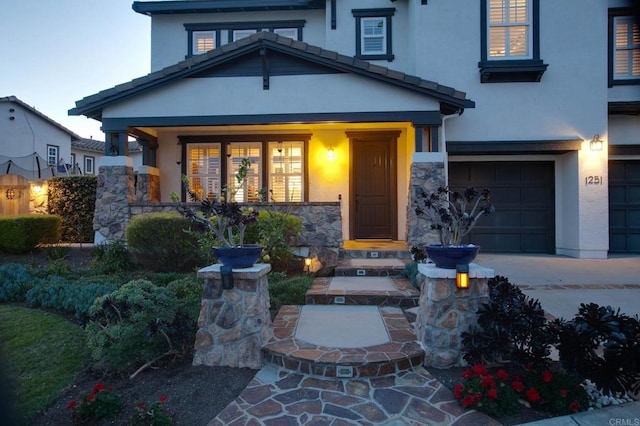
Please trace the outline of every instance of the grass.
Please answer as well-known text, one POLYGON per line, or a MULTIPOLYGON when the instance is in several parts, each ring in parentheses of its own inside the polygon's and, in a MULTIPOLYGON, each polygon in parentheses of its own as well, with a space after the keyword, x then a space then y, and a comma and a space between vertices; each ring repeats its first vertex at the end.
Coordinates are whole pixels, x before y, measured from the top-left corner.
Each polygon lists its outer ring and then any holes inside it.
POLYGON ((89 358, 86 348, 84 331, 77 325, 71 323, 56 315, 33 309, 3 305, 0 309, 0 346, 3 350, 2 359, 6 361, 5 367, 8 373, 8 382, 13 384, 15 403, 18 412, 23 421, 32 418, 54 401, 61 391, 73 381, 74 377, 83 370, 89 358))

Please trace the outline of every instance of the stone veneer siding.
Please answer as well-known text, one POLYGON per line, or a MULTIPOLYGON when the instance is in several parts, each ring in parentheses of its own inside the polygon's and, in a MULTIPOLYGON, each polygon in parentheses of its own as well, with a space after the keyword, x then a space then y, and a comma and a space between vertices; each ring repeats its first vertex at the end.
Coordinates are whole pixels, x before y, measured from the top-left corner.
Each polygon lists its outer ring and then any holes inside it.
POLYGON ((159 175, 153 174, 138 173, 136 183, 136 202, 147 202, 156 203, 160 201, 160 179, 159 175))
POLYGON ((271 269, 270 265, 258 264, 250 268, 233 270, 234 288, 227 290, 223 289, 220 265, 216 264, 198 271, 198 277, 205 279, 195 345, 194 365, 223 366, 258 369, 262 367, 262 348, 272 336, 272 326, 269 308, 269 299, 267 274, 271 269))
MULTIPOLYGON (((130 219, 130 213, 129 204, 135 201, 134 176, 133 167, 126 165, 109 165, 99 167, 99 173, 97 177, 97 184, 95 210, 93 225, 94 231, 101 236, 95 240, 99 242, 104 239, 109 240, 119 240, 124 238, 124 233, 126 226, 130 219)), ((123 157, 111 157, 118 159, 123 157)))
POLYGON ((477 323, 477 310, 484 303, 489 302, 488 287, 488 280, 494 277, 494 270, 470 264, 470 285, 468 289, 457 289, 455 282, 456 270, 438 268, 431 264, 419 264, 417 278, 421 291, 415 329, 417 338, 425 350, 425 359, 424 363, 425 367, 447 368, 464 365, 461 334, 477 323))
POLYGON ((415 213, 416 201, 416 195, 421 187, 428 193, 434 191, 445 183, 443 162, 413 162, 410 169, 410 181, 407 211, 407 244, 409 247, 422 245, 433 243, 439 243, 438 237, 436 232, 430 230, 430 224, 423 216, 419 216, 415 213))

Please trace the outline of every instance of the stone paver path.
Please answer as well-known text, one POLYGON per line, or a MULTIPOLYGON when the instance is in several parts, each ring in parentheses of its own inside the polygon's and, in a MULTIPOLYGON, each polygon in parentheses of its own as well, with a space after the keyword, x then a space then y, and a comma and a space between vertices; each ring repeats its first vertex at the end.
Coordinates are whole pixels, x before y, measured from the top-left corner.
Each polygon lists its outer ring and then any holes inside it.
POLYGON ((451 391, 442 385, 422 367, 381 377, 346 379, 325 378, 296 373, 266 365, 259 371, 246 389, 209 424, 210 426, 227 425, 271 425, 275 426, 320 425, 398 425, 454 425, 458 426, 499 425, 495 420, 481 413, 462 409, 454 399, 451 391))

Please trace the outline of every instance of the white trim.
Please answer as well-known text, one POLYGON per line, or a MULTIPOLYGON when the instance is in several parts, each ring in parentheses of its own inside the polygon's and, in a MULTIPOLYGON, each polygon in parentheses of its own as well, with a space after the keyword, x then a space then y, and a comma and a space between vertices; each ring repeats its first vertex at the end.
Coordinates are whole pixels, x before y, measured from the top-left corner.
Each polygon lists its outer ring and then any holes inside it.
POLYGON ((412 163, 426 163, 439 162, 444 163, 445 157, 445 153, 441 152, 416 152, 412 154, 412 163))
POLYGON ((109 167, 122 166, 129 167, 133 168, 133 159, 127 156, 104 156, 99 158, 99 167, 109 167))

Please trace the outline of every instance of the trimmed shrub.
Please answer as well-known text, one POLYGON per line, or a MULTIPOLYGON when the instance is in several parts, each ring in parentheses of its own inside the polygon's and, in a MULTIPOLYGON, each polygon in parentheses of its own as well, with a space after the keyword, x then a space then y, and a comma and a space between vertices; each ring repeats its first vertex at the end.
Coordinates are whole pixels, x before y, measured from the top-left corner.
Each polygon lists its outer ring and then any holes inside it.
POLYGON ((93 221, 95 206, 97 182, 97 176, 70 176, 66 177, 56 177, 49 180, 48 201, 48 213, 60 215, 62 219, 61 230, 61 237, 63 241, 72 242, 93 242, 93 221))
POLYGON ((0 240, 0 251, 4 251, 10 253, 26 253, 31 251, 39 244, 55 243, 59 241, 60 235, 61 217, 52 215, 43 215, 30 214, 26 215, 19 215, 0 217, 0 234, 2 237, 0 240))
POLYGON ((87 325, 88 345, 97 368, 110 372, 130 372, 144 364, 158 359, 165 355, 177 355, 186 353, 190 348, 195 330, 195 318, 189 317, 183 308, 183 302, 176 298, 174 292, 166 288, 159 287, 146 280, 133 280, 114 292, 96 299, 90 309, 90 320, 87 325))
POLYGON ((260 211, 256 222, 248 227, 245 236, 245 243, 255 243, 260 244, 263 248, 263 261, 271 264, 275 271, 279 271, 286 270, 290 261, 294 257, 290 247, 303 230, 302 221, 299 217, 273 210, 265 210, 260 211))
POLYGON ((196 266, 204 264, 199 252, 197 238, 191 231, 192 225, 190 221, 176 213, 152 213, 135 216, 129 223, 126 230, 126 240, 128 248, 134 257, 137 263, 150 270, 160 272, 192 271, 196 266))

